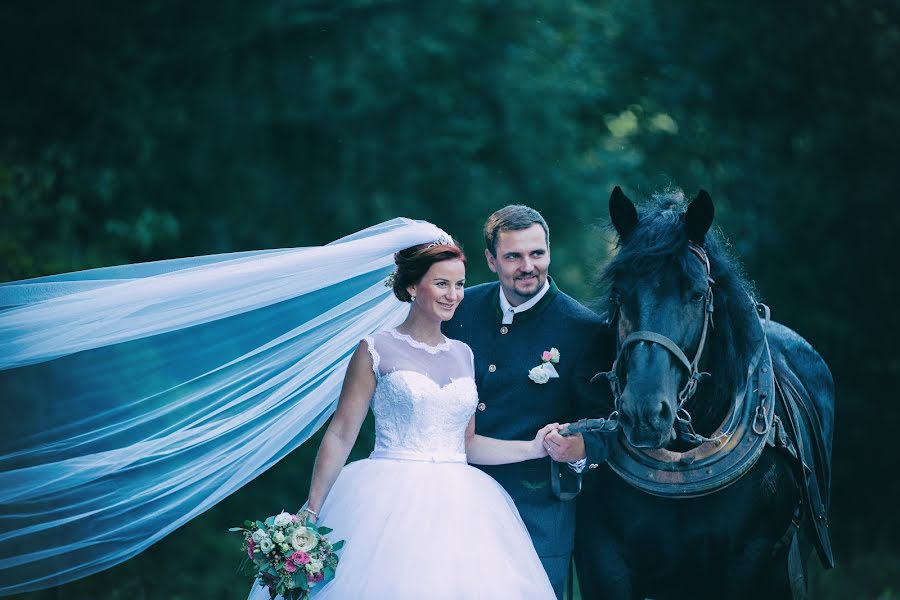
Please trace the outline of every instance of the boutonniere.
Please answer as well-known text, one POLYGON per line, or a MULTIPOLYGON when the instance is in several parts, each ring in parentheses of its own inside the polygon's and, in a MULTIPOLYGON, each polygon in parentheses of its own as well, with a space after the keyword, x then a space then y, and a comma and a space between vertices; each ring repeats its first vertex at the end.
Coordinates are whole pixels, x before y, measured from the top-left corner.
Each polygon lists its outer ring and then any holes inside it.
POLYGON ((529 370, 528 377, 537 384, 544 384, 552 378, 558 378, 559 376, 554 366, 560 359, 559 349, 552 348, 543 352, 541 356, 541 364, 529 370))

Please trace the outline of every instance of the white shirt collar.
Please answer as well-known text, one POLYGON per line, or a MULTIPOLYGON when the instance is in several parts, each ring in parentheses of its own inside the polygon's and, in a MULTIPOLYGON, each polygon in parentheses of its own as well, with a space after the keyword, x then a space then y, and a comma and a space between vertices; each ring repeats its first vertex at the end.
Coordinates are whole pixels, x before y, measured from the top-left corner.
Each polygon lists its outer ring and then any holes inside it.
POLYGON ((539 292, 529 300, 517 306, 512 306, 506 297, 501 286, 499 292, 499 300, 501 311, 503 315, 502 324, 511 324, 515 314, 526 311, 534 306, 540 301, 550 288, 550 283, 548 278, 539 292))

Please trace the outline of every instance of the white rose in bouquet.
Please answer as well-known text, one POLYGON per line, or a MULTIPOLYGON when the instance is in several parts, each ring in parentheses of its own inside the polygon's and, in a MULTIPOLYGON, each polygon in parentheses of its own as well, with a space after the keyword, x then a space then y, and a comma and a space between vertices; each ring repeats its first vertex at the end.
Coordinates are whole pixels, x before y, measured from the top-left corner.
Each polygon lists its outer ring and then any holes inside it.
POLYGON ((251 537, 258 545, 263 539, 268 537, 268 534, 262 529, 258 529, 254 531, 251 537))
POLYGON ((279 527, 284 526, 292 522, 292 515, 286 512, 281 512, 275 517, 274 521, 274 525, 279 527))
POLYGON ((272 536, 272 538, 276 543, 280 544, 284 542, 286 538, 285 538, 284 534, 280 531, 276 531, 272 536))
POLYGON ((313 549, 316 545, 318 540, 315 534, 306 527, 300 527, 291 535, 291 544, 294 549, 301 552, 307 552, 313 549))
POLYGON ((310 573, 315 573, 319 572, 323 570, 323 565, 322 561, 315 560, 310 562, 306 566, 306 570, 310 573))
POLYGON ((268 537, 264 537, 259 542, 259 549, 265 554, 271 552, 274 548, 274 542, 268 537))

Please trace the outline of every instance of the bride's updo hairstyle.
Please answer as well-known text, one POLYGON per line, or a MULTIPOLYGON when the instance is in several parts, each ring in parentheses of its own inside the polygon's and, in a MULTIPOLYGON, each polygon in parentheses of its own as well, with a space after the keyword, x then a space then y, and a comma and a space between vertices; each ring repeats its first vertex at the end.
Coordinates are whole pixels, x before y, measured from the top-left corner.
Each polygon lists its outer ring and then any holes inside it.
POLYGON ((411 302, 411 297, 407 290, 409 286, 417 284, 433 264, 443 261, 456 259, 461 260, 465 265, 466 259, 464 253, 455 241, 451 240, 450 243, 436 243, 423 244, 404 249, 394 255, 396 269, 390 280, 392 289, 396 297, 403 302, 411 302))

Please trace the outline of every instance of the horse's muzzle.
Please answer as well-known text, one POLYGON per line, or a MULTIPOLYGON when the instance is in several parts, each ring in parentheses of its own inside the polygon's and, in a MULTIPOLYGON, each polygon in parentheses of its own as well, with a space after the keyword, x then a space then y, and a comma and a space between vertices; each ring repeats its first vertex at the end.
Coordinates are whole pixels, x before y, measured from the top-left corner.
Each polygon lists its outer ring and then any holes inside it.
POLYGON ((672 404, 662 392, 655 390, 645 393, 635 393, 627 388, 621 397, 619 412, 619 420, 627 439, 632 446, 644 448, 657 448, 665 446, 671 441, 674 430, 674 416, 672 404))
POLYGON ((628 444, 636 448, 653 449, 658 449, 663 448, 670 444, 676 437, 675 429, 670 426, 668 430, 638 426, 621 425, 628 444))

